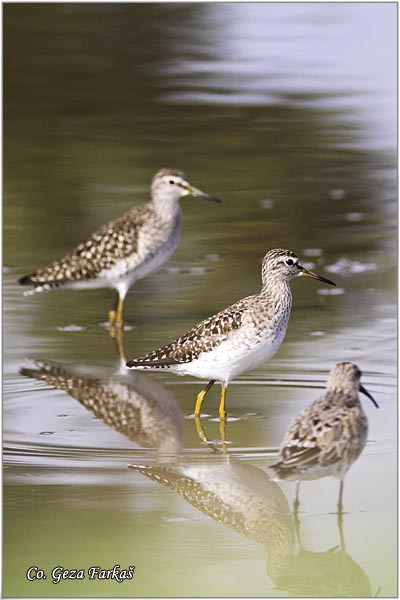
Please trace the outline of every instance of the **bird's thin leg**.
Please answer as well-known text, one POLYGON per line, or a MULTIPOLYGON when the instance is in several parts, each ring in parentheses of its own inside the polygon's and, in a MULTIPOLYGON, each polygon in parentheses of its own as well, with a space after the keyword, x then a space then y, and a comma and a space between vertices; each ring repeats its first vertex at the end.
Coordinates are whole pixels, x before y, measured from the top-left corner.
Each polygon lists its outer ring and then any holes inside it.
POLYGON ((110 333, 112 337, 116 337, 115 336, 116 329, 122 330, 124 321, 123 320, 123 315, 124 301, 126 294, 126 290, 122 290, 117 289, 117 299, 113 308, 109 311, 110 333))
POLYGON ((119 329, 123 328, 124 319, 123 321, 123 312, 124 304, 125 294, 123 294, 119 293, 118 297, 118 301, 116 317, 116 324, 119 329))
POLYGON ((116 320, 118 304, 119 302, 119 294, 117 291, 117 298, 115 303, 112 309, 110 309, 109 314, 110 332, 113 337, 114 337, 114 328, 116 320))
POLYGON ((294 514, 296 519, 298 519, 298 511, 300 504, 299 497, 300 485, 300 481, 297 481, 296 484, 296 488, 295 499, 293 504, 294 514))
POLYGON ((338 510, 338 517, 339 521, 344 519, 343 518, 343 495, 344 485, 344 481, 342 478, 340 481, 339 496, 337 508, 338 510))
POLYGON ((207 385, 198 395, 196 400, 195 411, 195 417, 199 417, 200 416, 201 408, 203 402, 206 395, 211 388, 214 384, 216 380, 211 380, 207 385))
POLYGON ((222 445, 222 448, 223 454, 227 454, 226 434, 226 419, 224 419, 220 418, 219 428, 222 445))
POLYGON ((226 420, 227 416, 226 410, 225 410, 226 390, 227 388, 225 384, 222 384, 221 395, 219 410, 219 411, 220 420, 226 420))

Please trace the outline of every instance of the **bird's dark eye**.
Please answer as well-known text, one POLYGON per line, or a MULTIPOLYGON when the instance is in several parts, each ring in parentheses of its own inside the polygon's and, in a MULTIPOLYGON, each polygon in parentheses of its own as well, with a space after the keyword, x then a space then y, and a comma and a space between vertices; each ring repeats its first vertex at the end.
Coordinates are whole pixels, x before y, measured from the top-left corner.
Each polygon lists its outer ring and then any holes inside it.
POLYGON ((286 258, 286 263, 288 266, 292 266, 294 263, 293 259, 289 258, 287 260, 286 258))
POLYGON ((169 184, 173 185, 175 182, 174 180, 169 180, 169 184))

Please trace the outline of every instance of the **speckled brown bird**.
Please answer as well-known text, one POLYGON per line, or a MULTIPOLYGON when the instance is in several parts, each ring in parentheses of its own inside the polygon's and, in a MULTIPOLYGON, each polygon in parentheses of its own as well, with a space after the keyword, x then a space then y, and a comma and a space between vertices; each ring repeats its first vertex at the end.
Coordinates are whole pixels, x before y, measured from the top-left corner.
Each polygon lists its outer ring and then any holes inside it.
POLYGON ((85 288, 111 288, 116 290, 118 296, 115 309, 109 312, 110 325, 121 328, 123 324, 123 310, 124 300, 128 290, 135 282, 155 270, 168 260, 176 248, 179 241, 181 218, 180 198, 187 195, 203 197, 218 202, 218 198, 205 193, 191 185, 182 171, 167 168, 159 170, 153 178, 151 186, 151 201, 135 207, 97 231, 62 258, 19 279, 19 284, 34 286, 24 294, 35 294, 39 292, 60 288, 80 289, 85 288))
POLYGON ((209 380, 208 385, 198 394, 195 409, 195 416, 199 416, 204 398, 215 382, 221 382, 222 388, 219 413, 221 419, 226 419, 225 403, 226 389, 230 381, 244 371, 254 368, 274 355, 277 351, 284 338, 291 310, 292 298, 289 282, 292 278, 304 275, 335 286, 333 282, 305 268, 298 257, 291 251, 282 249, 273 249, 264 256, 262 267, 262 287, 259 293, 243 299, 193 327, 189 332, 166 345, 145 355, 133 359, 127 362, 127 368, 157 370, 169 370, 180 375, 191 375, 209 380))
MULTIPOLYGON (((367 441, 368 427, 368 419, 362 408, 358 395, 359 391, 367 395, 378 409, 378 405, 371 395, 360 383, 361 372, 355 364, 348 362, 340 362, 331 370, 325 394, 296 416, 290 425, 280 447, 278 462, 272 466, 279 478, 298 481, 315 479, 331 475, 340 479, 340 486, 338 506, 338 512, 342 513, 343 501, 343 487, 345 474, 361 453, 367 441)), ((299 482, 296 493, 295 507, 298 508, 298 502, 299 482)))

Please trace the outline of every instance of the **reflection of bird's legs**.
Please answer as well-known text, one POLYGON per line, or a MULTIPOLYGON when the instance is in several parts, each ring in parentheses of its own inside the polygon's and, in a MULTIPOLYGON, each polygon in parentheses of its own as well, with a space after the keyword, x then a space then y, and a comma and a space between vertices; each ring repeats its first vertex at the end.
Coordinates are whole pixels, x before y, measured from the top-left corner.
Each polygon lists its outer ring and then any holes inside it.
POLYGON ((125 366, 126 362, 126 359, 124 349, 124 343, 123 339, 124 333, 123 328, 117 328, 114 332, 113 336, 115 339, 117 347, 117 350, 121 366, 122 367, 126 370, 125 366))
MULTIPOLYGON (((195 420, 197 432, 201 440, 208 444, 209 447, 215 452, 220 452, 220 449, 212 442, 208 439, 202 425, 201 420, 198 416, 195 416, 195 420)), ((225 453, 224 450, 223 453, 225 453)))
POLYGON ((300 504, 299 499, 300 481, 296 481, 296 489, 295 498, 293 504, 293 512, 296 535, 298 539, 299 546, 301 547, 300 534, 299 535, 300 524, 300 520, 298 515, 298 511, 300 504))
POLYGON ((201 391, 198 395, 196 400, 195 411, 195 417, 199 417, 200 416, 201 408, 203 402, 206 395, 211 388, 214 384, 216 380, 211 380, 201 391))
POLYGON ((295 535, 297 542, 299 551, 303 550, 303 546, 301 541, 300 530, 301 523, 300 519, 296 510, 293 512, 294 518, 295 535))
POLYGON ((345 544, 344 532, 343 525, 343 514, 338 514, 338 521, 337 521, 339 532, 341 549, 342 549, 344 553, 346 551, 345 544))
POLYGON ((197 432, 201 440, 206 443, 210 443, 206 435, 203 427, 201 421, 200 417, 197 415, 195 415, 195 421, 197 432))

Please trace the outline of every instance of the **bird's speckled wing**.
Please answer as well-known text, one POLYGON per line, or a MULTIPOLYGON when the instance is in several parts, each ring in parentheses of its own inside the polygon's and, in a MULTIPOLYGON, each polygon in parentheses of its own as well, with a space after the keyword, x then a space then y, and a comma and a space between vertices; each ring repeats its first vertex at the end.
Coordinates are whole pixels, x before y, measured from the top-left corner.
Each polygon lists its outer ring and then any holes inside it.
MULTIPOLYGON (((148 221, 152 216, 153 210, 150 204, 144 204, 136 207, 103 227, 94 233, 65 256, 43 268, 37 270, 29 275, 22 277, 18 282, 23 285, 34 285, 34 291, 40 291, 68 284, 100 277, 101 273, 111 269, 122 259, 133 256, 137 251, 138 243, 138 233, 144 222, 148 221)), ((135 266, 133 261, 131 268, 135 266)))
POLYGON ((202 353, 211 351, 228 338, 230 334, 241 326, 244 311, 247 305, 248 298, 247 298, 236 303, 230 307, 211 317, 206 319, 194 327, 187 333, 168 344, 143 356, 132 359, 127 364, 128 367, 140 367, 145 368, 158 367, 187 363, 195 359, 202 353))

